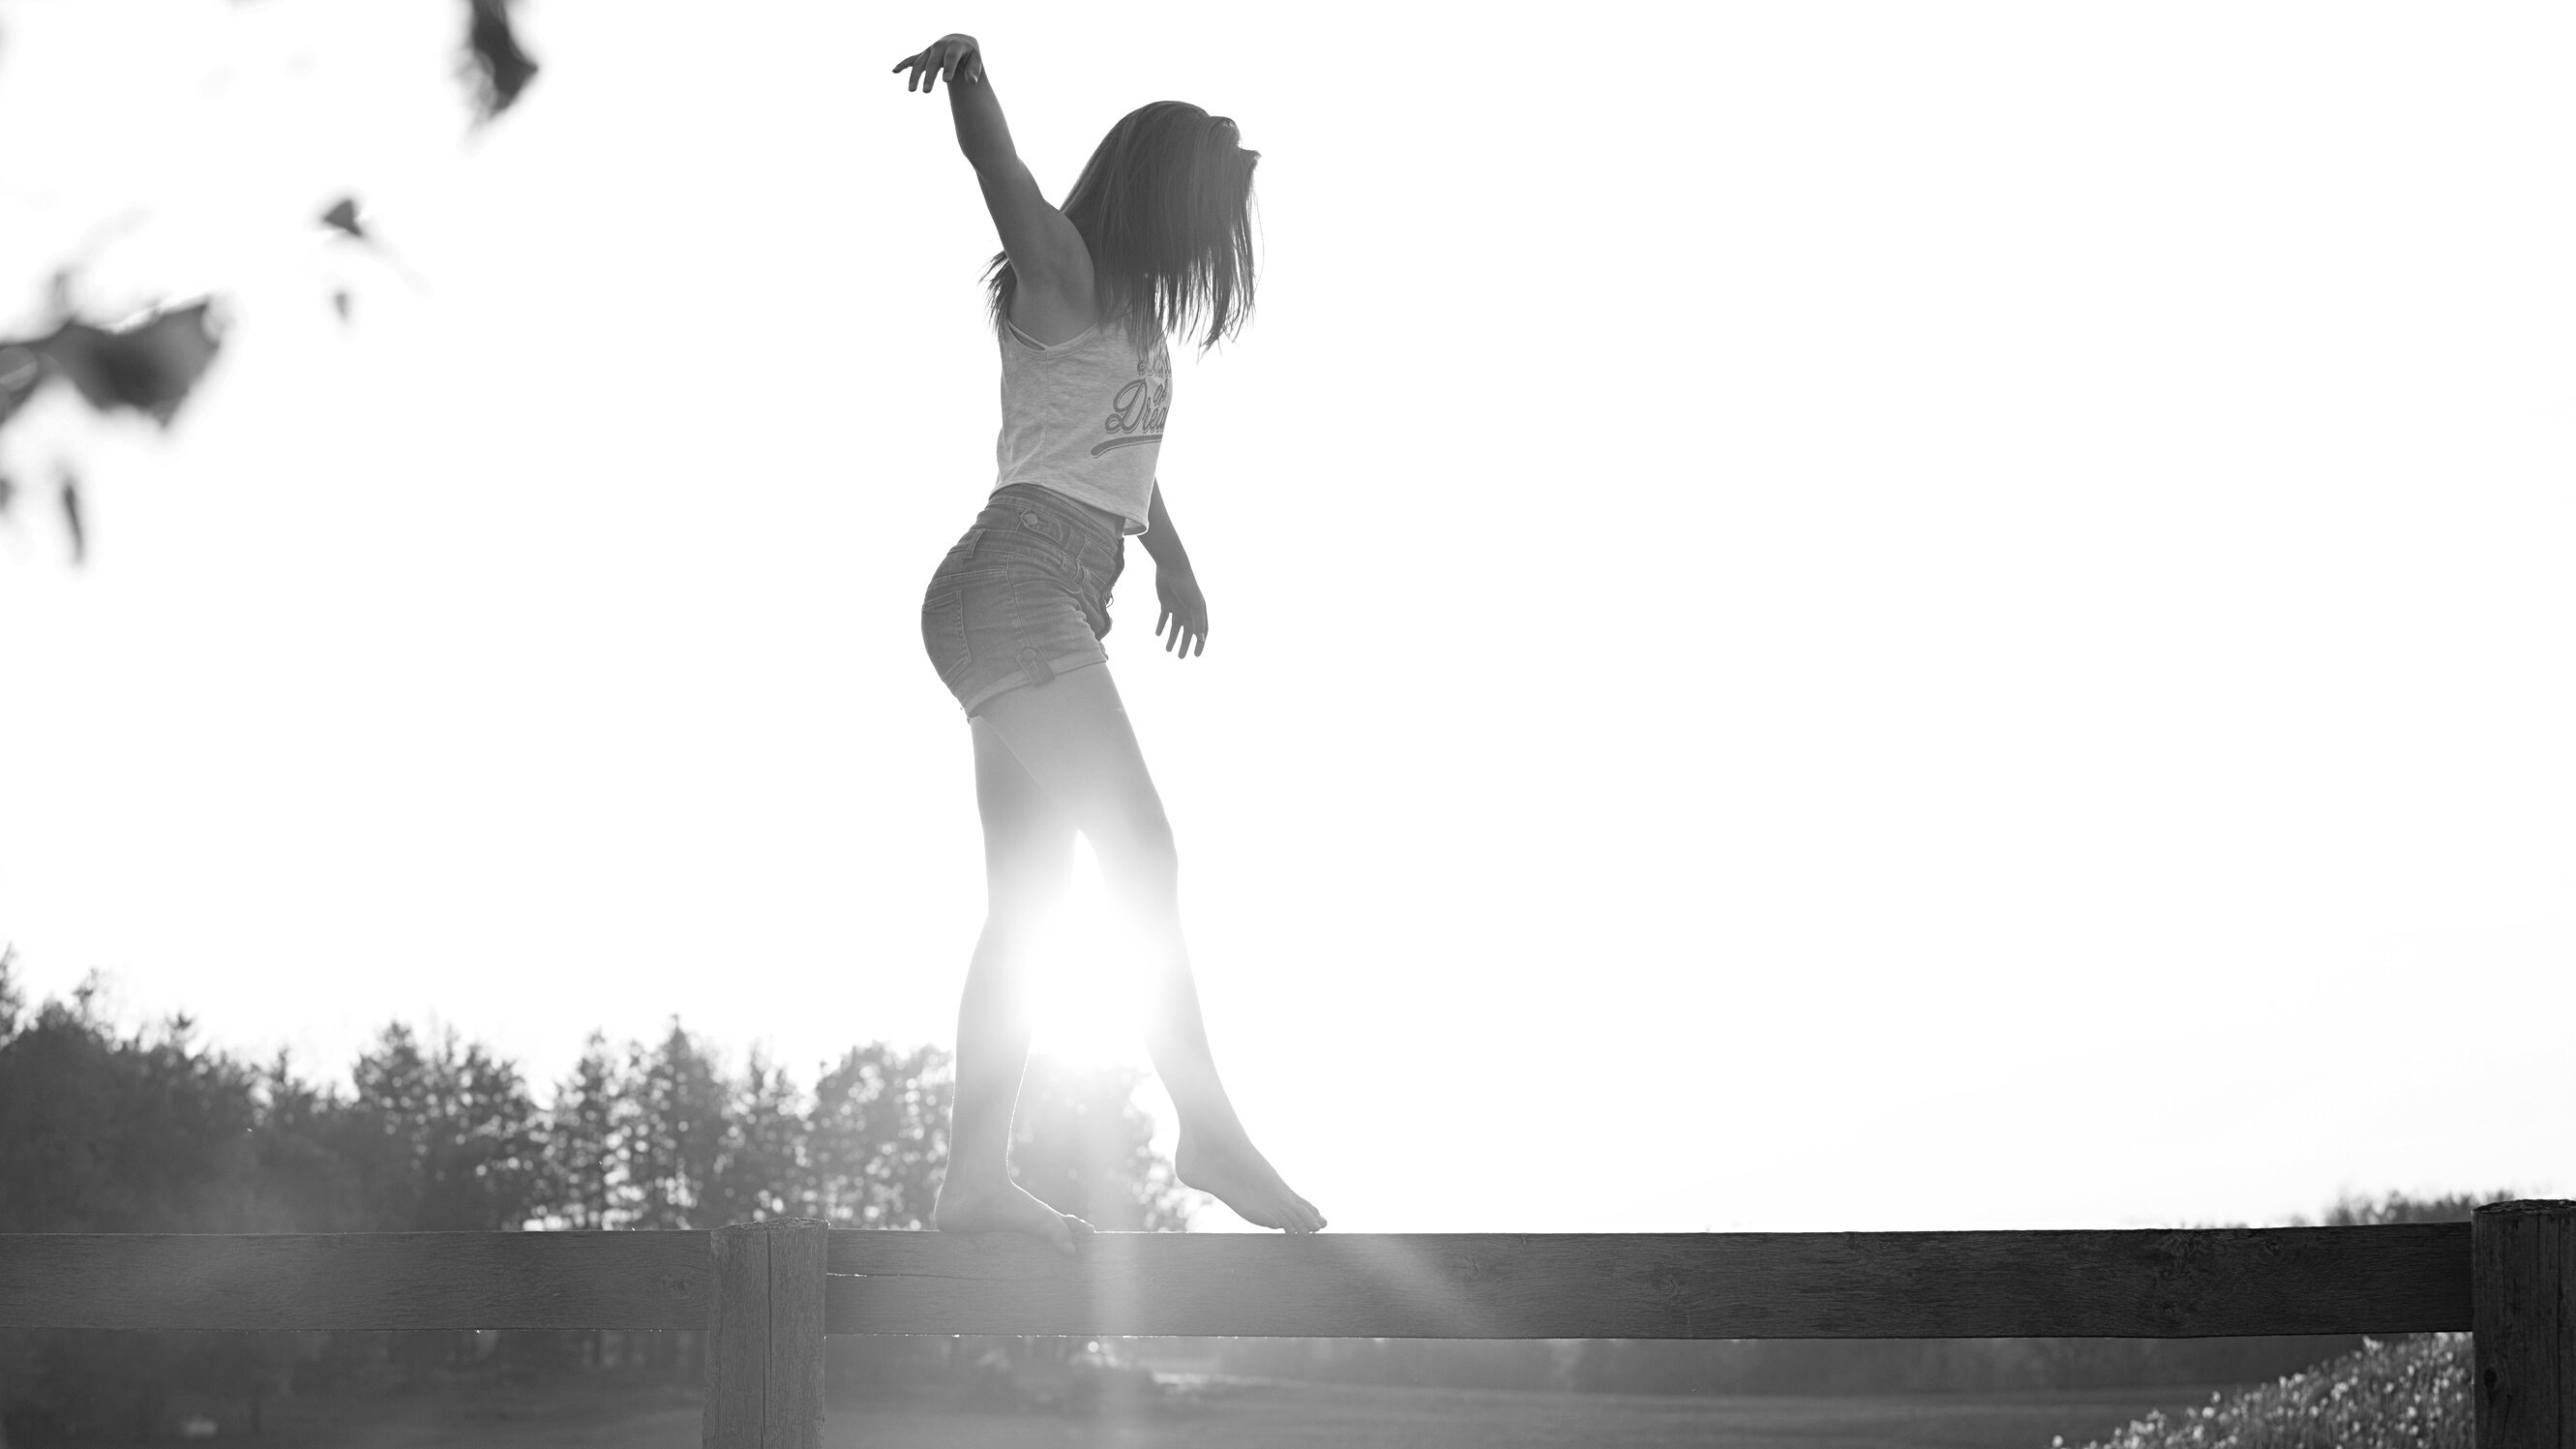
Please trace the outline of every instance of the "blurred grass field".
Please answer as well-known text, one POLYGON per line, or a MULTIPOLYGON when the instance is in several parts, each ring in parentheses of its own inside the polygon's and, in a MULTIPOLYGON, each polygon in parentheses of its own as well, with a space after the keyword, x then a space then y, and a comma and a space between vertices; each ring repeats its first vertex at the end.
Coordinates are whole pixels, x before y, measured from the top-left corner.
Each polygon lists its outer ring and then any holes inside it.
MULTIPOLYGON (((978 1409, 947 1389, 836 1403, 826 1419, 826 1449, 1054 1449, 1171 1449, 1215 1444, 1237 1449, 1477 1449, 1571 1445, 1626 1449, 2045 1449, 2058 1435, 2071 1445, 2104 1438, 2156 1408, 2179 1412, 2209 1401, 2208 1387, 1837 1398, 1655 1396, 1321 1384, 1262 1380, 1207 1380, 1149 1401, 1076 1413, 978 1409)), ((443 1388, 408 1394, 307 1398, 270 1404, 258 1443, 265 1449, 569 1449, 573 1446, 692 1449, 700 1443, 700 1411, 693 1395, 669 1388, 619 1390, 596 1382, 571 1381, 518 1387, 443 1388)))

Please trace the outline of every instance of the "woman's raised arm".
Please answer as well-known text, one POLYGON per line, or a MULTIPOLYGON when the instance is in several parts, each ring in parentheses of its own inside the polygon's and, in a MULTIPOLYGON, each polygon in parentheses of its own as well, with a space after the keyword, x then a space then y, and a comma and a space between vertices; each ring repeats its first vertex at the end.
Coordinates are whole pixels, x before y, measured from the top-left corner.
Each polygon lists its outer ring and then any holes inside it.
POLYGON ((928 95, 941 77, 947 78, 959 147, 975 169, 998 234, 1020 284, 1050 293, 1088 298, 1093 264, 1079 233, 1057 208, 1047 203, 1017 152, 986 73, 979 45, 971 35, 951 34, 894 65, 893 71, 912 70, 906 88, 928 95))

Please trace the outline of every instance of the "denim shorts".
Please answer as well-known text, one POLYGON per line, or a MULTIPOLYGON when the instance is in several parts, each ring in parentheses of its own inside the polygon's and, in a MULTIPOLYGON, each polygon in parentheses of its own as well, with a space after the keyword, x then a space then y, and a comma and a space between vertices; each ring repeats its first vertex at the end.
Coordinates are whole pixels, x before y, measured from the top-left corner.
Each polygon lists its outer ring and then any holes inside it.
POLYGON ((1123 567, 1123 533, 1119 519, 1036 484, 1013 484, 998 490, 931 577, 921 613, 924 645, 939 676, 971 718, 991 698, 1014 687, 1045 685, 1060 672, 1107 660, 1101 640, 1110 629, 1110 592, 1123 567))

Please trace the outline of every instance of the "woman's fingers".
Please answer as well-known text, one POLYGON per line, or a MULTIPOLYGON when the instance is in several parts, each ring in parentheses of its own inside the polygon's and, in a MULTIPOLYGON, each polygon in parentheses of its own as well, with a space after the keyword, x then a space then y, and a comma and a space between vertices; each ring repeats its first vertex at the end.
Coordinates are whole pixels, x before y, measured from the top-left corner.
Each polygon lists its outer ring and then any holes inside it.
POLYGON ((1155 632, 1169 654, 1185 659, 1203 653, 1207 624, 1204 612, 1184 605, 1167 604, 1162 607, 1158 616, 1155 632))
POLYGON ((890 70, 899 72, 910 66, 912 74, 907 81, 907 91, 918 90, 926 94, 933 90, 940 80, 946 79, 952 87, 960 83, 980 83, 983 78, 980 53, 973 44, 944 40, 930 48, 897 62, 890 70))
POLYGON ((892 67, 891 71, 901 71, 909 67, 913 73, 907 78, 907 92, 918 90, 927 94, 936 83, 941 66, 947 64, 944 58, 934 60, 932 52, 925 51, 899 61, 892 67))

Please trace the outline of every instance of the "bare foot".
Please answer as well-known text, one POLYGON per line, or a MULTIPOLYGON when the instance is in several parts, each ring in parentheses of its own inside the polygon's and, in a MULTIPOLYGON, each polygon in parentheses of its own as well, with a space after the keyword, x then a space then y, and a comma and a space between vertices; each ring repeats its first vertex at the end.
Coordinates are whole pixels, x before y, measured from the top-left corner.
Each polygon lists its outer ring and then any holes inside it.
POLYGON ((1016 1232, 1040 1237, 1068 1255, 1075 1253, 1074 1237, 1094 1232, 1091 1224, 1072 1215, 1060 1214, 1006 1178, 990 1182, 951 1176, 943 1181, 931 1218, 935 1230, 958 1233, 1016 1232))
POLYGON ((1324 1215, 1293 1191, 1247 1139, 1213 1134, 1184 1134, 1175 1154, 1175 1173, 1185 1185, 1214 1195, 1243 1218, 1257 1225, 1299 1233, 1311 1233, 1325 1226, 1324 1215))

